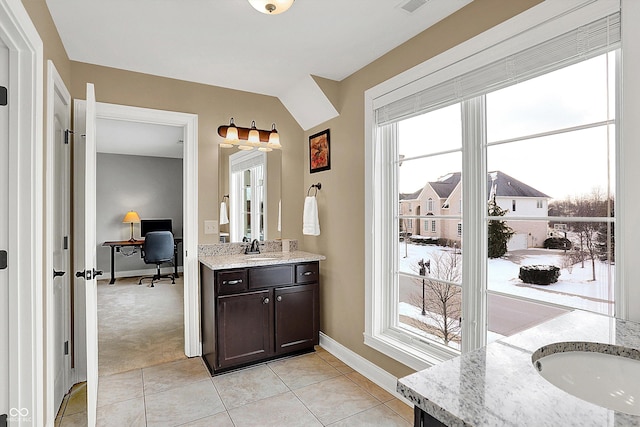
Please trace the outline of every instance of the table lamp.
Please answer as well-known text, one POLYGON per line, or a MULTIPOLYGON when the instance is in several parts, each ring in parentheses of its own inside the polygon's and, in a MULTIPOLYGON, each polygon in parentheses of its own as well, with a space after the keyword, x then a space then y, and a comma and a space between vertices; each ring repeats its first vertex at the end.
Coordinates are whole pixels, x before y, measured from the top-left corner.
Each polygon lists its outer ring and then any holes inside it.
POLYGON ((135 211, 128 211, 122 221, 124 223, 130 223, 130 237, 129 241, 133 241, 135 240, 133 236, 134 227, 133 224, 136 223, 140 223, 140 218, 137 212, 135 211))

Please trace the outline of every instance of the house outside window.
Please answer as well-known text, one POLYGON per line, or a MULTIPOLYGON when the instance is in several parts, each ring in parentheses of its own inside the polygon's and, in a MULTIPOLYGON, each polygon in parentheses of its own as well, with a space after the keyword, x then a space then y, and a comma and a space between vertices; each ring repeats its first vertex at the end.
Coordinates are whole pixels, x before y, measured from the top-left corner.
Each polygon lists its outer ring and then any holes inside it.
POLYGON ((437 221, 433 220, 431 222, 431 230, 434 234, 436 231, 436 222, 437 221))
MULTIPOLYGON (((451 200, 460 200, 461 211, 454 216, 444 211, 432 219, 432 229, 437 221, 443 238, 448 230, 455 233, 450 246, 414 248, 413 260, 432 262, 428 280, 433 292, 447 295, 447 319, 432 301, 425 302, 433 312, 427 317, 416 314, 420 301, 409 298, 404 301, 391 298, 404 288, 417 290, 424 277, 420 264, 398 257, 396 221, 395 203, 371 203, 373 223, 378 225, 368 262, 371 287, 370 312, 366 320, 365 343, 417 369, 482 345, 502 334, 491 329, 471 332, 470 324, 487 324, 486 310, 478 307, 487 304, 489 312, 502 309, 492 296, 492 291, 505 292, 500 287, 503 280, 509 282, 517 271, 500 269, 487 255, 488 225, 501 223, 513 231, 509 244, 543 249, 547 230, 556 222, 574 223, 572 239, 583 237, 598 238, 601 252, 585 255, 585 246, 579 252, 599 265, 593 272, 609 299, 592 311, 612 314, 613 243, 615 178, 610 171, 614 170, 617 146, 615 108, 619 101, 615 98, 619 43, 619 13, 587 21, 580 15, 561 13, 550 21, 570 22, 563 28, 575 28, 565 38, 585 40, 603 28, 606 41, 585 43, 592 50, 550 65, 545 62, 545 54, 538 55, 538 68, 516 71, 523 74, 516 79, 508 78, 498 84, 487 84, 491 91, 481 89, 483 76, 500 74, 486 72, 495 62, 516 68, 518 54, 536 56, 536 46, 557 48, 561 54, 563 35, 545 41, 543 31, 519 35, 503 42, 514 50, 511 57, 496 61, 487 50, 481 50, 464 64, 486 63, 476 74, 454 60, 449 80, 416 83, 415 98, 407 93, 405 84, 398 99, 383 98, 379 105, 372 101, 370 120, 377 122, 371 140, 374 148, 388 168, 372 169, 372 191, 378 194, 395 194, 430 188, 441 197, 441 206, 448 209, 451 200), (540 139, 558 149, 576 150, 571 144, 586 138, 595 150, 582 150, 585 161, 595 161, 597 173, 590 169, 602 190, 590 200, 598 207, 587 212, 583 205, 563 203, 555 219, 530 211, 544 207, 544 198, 560 202, 583 195, 585 186, 592 183, 587 175, 579 183, 569 178, 576 170, 551 170, 544 161, 536 168, 526 168, 539 153, 545 159, 549 151, 539 147, 540 139), (539 121, 526 129, 526 120, 536 116, 538 106, 527 93, 539 95, 547 109, 554 96, 579 98, 566 109, 554 112, 555 118, 576 117, 572 108, 584 107, 577 123, 539 121), (522 123, 502 120, 502 112, 521 113, 522 123), (571 184, 564 193, 553 194, 559 183, 571 184), (374 253, 389 254, 389 263, 373 258, 374 253), (577 95, 586 88, 593 88, 589 100, 577 95), (522 53, 517 51, 523 40, 533 47, 522 53), (454 89, 450 98, 442 98, 448 84, 454 89), (577 90, 557 82, 579 82, 577 90), (506 186, 499 185, 503 176, 513 177, 506 186), (504 212, 488 210, 492 201, 504 212), (471 299, 466 313, 462 302, 466 297, 471 299), (464 87, 475 87, 474 92, 459 93, 464 87), (488 300, 477 297, 489 290, 488 300), (550 185, 543 179, 546 175, 552 177, 550 185), (547 87, 544 93, 534 92, 547 87), (385 240, 389 246, 379 246, 385 240), (556 87, 547 83, 555 80, 556 87)), ((564 305, 570 310, 573 306, 565 300, 549 300, 524 285, 526 292, 509 295, 504 299, 519 303, 537 299, 529 309, 533 313, 564 305)), ((559 250, 552 259, 570 275, 573 260, 564 258, 559 250)), ((580 299, 588 300, 587 295, 576 295, 580 299)))
POLYGON ((427 202, 427 211, 429 212, 433 212, 434 208, 433 198, 429 198, 427 202))

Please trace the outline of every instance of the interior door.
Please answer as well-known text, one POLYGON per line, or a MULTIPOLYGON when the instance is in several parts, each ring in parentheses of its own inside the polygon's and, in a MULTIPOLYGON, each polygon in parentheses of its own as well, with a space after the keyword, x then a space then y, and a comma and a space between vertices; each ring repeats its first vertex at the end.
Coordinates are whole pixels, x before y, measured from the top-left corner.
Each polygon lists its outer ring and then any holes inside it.
POLYGON ((64 98, 59 91, 55 91, 53 118, 54 128, 53 153, 53 189, 52 193, 53 253, 52 259, 54 272, 52 295, 53 325, 53 346, 54 407, 57 412, 65 394, 71 386, 70 375, 70 351, 69 347, 70 335, 70 284, 69 245, 70 204, 69 195, 70 185, 69 181, 70 159, 69 144, 65 144, 65 130, 70 127, 70 117, 69 100, 64 98))
MULTIPOLYGON (((5 314, 0 316, 0 415, 9 413, 9 371, 9 338, 8 311, 9 289, 8 272, 4 265, 7 261, 3 254, 7 252, 0 252, 0 313, 5 314)), ((8 128, 9 118, 8 106, 4 102, 0 102, 0 251, 6 251, 8 247, 8 218, 9 160, 9 132, 8 128)), ((9 78, 9 51, 0 39, 0 87, 8 88, 9 78)), ((0 88, 0 100, 4 99, 4 89, 0 88)))
POLYGON ((76 342, 85 344, 77 346, 79 363, 86 366, 87 398, 87 408, 88 426, 93 427, 96 423, 98 372, 97 302, 96 265, 96 218, 96 109, 94 85, 88 82, 85 108, 75 108, 75 118, 74 159, 75 163, 74 196, 76 218, 74 224, 76 234, 75 239, 76 267, 75 296, 84 303, 84 311, 76 310, 79 320, 78 325, 81 326, 84 319, 84 339, 79 336, 76 342), (84 358, 79 357, 83 354, 84 358))

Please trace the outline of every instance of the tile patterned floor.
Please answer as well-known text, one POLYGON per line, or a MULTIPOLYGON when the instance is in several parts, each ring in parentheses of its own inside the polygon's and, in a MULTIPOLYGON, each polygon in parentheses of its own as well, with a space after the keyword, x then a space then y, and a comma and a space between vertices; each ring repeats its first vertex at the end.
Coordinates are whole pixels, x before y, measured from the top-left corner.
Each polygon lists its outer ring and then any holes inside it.
MULTIPOLYGON (((212 378, 200 358, 187 359, 100 377, 98 397, 98 426, 218 426, 222 427, 267 426, 410 426, 413 420, 413 411, 410 407, 350 368, 324 349, 318 347, 315 353, 279 360, 217 376, 212 378)), ((78 384, 64 400, 55 426, 86 426, 86 387, 78 384)))

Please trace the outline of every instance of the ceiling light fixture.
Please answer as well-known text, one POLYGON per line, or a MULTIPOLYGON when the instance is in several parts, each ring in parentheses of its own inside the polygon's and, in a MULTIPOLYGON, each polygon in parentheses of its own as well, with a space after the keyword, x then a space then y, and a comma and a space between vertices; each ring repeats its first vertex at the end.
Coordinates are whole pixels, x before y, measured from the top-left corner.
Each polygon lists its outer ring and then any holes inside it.
POLYGON ((268 152, 274 149, 281 149, 279 135, 274 122, 271 130, 265 130, 257 129, 254 121, 251 122, 251 128, 236 127, 233 117, 228 125, 223 125, 218 127, 218 135, 225 139, 218 143, 220 147, 227 148, 237 147, 240 150, 251 150, 256 148, 260 151, 268 152))
POLYGON ((296 0, 248 0, 252 7, 253 7, 260 12, 273 15, 282 13, 288 10, 294 2, 296 0))

